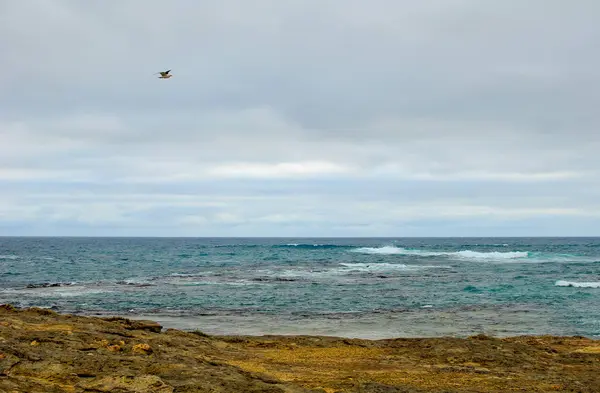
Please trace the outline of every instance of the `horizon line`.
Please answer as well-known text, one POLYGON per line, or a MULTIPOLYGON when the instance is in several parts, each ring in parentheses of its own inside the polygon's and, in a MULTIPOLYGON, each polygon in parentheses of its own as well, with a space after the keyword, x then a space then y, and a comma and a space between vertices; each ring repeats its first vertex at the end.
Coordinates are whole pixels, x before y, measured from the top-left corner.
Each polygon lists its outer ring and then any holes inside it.
POLYGON ((500 235, 490 236, 162 236, 158 235, 150 236, 134 236, 88 235, 0 235, 0 238, 115 238, 113 239, 122 238, 154 239, 158 238, 171 239, 287 239, 291 238, 296 239, 434 239, 484 238, 512 238, 516 239, 527 238, 600 238, 600 235, 550 235, 538 236, 534 235, 528 236, 524 235, 516 236, 504 236, 500 235))

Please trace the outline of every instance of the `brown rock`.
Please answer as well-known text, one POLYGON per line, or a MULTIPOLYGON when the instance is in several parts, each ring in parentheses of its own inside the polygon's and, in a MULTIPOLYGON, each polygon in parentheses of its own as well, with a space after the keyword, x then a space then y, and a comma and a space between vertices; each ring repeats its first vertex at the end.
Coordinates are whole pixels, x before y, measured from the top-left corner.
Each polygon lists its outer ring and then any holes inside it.
POLYGON ((119 345, 111 345, 107 346, 107 349, 112 352, 120 352, 122 349, 123 348, 119 345))
POLYGON ((142 393, 173 393, 174 389, 173 387, 166 384, 159 377, 152 375, 144 375, 140 376, 112 376, 88 381, 86 380, 79 383, 78 387, 91 391, 98 392, 105 392, 109 393, 113 392, 142 393))
POLYGON ((13 305, 9 304, 1 304, 0 307, 3 311, 12 312, 16 312, 17 310, 13 305))
POLYGON ((8 354, 2 353, 0 357, 0 376, 4 376, 9 374, 10 370, 21 361, 19 358, 11 354, 8 354))
POLYGON ((137 344, 133 346, 132 351, 135 353, 147 354, 151 354, 153 351, 150 345, 143 343, 145 344, 137 344))
POLYGON ((366 340, 311 336, 219 337, 168 329, 164 334, 145 322, 116 318, 110 320, 13 309, 0 307, 0 319, 16 328, 0 328, 0 392, 57 393, 111 392, 120 393, 189 393, 193 392, 236 393, 305 393, 309 392, 346 393, 443 393, 565 392, 600 393, 600 342, 582 337, 514 337, 502 339, 481 335, 466 339, 449 337, 412 339, 366 340), (34 341, 43 345, 30 345, 34 341))
POLYGON ((112 317, 102 318, 103 320, 111 322, 117 322, 127 330, 143 330, 158 333, 162 332, 162 326, 158 323, 154 321, 144 320, 133 320, 121 317, 116 317, 112 317))
POLYGON ((160 333, 162 330, 162 326, 158 323, 154 321, 142 320, 138 320, 136 321, 132 321, 131 325, 126 329, 133 330, 143 330, 152 332, 156 333, 160 333))

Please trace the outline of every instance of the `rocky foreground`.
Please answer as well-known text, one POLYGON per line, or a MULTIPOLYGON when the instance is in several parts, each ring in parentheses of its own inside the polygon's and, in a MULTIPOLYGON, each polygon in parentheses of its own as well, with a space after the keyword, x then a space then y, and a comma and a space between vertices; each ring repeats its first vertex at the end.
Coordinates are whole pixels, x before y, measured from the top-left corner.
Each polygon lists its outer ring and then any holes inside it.
POLYGON ((122 318, 101 318, 64 315, 41 309, 17 309, 4 304, 0 309, 0 392, 52 393, 57 392, 166 393, 179 392, 269 392, 273 393, 332 392, 390 393, 411 392, 600 392, 600 342, 580 337, 519 337, 504 339, 480 336, 463 339, 456 338, 365 340, 310 336, 221 337, 161 328, 156 322, 130 320, 122 318))

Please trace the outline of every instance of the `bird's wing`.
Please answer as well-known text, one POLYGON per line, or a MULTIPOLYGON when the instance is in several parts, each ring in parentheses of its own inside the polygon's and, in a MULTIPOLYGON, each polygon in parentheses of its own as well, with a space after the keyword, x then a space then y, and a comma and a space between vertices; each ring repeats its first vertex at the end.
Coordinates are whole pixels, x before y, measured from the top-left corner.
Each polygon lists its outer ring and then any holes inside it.
POLYGON ((171 70, 168 70, 164 72, 166 73, 164 74, 168 74, 171 70))

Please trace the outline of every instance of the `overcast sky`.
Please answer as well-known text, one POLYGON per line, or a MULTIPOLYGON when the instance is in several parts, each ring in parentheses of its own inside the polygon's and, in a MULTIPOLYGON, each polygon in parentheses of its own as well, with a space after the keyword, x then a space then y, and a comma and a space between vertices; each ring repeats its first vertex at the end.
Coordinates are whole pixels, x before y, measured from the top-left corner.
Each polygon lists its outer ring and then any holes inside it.
POLYGON ((600 23, 600 2, 596 0, 174 0, 20 0, 0 3, 0 235, 239 236, 491 236, 600 235, 600 23), (172 79, 160 80, 154 73, 172 68, 172 79))

